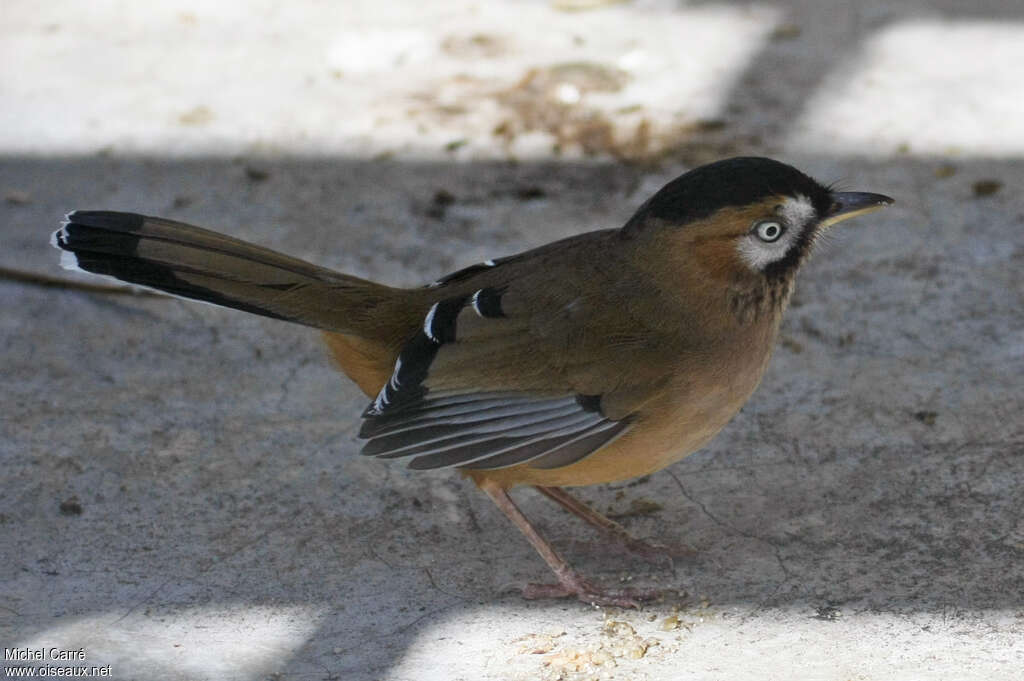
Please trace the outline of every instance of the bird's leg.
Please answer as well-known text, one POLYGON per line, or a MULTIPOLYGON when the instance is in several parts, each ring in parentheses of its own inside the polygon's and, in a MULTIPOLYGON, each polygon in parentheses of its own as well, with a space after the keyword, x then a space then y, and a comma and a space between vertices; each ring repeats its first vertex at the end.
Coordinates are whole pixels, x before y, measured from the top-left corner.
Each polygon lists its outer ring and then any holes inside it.
POLYGON ((693 555, 694 549, 685 546, 672 547, 635 538, 620 524, 595 510, 560 487, 535 486, 536 490, 554 501, 567 510, 608 535, 630 551, 648 560, 659 562, 666 559, 671 563, 673 556, 693 555))
POLYGON ((528 584, 521 592, 526 599, 547 598, 561 598, 574 596, 583 602, 600 605, 637 608, 642 601, 654 599, 660 595, 659 590, 641 590, 631 589, 611 590, 603 589, 585 578, 568 564, 530 522, 515 504, 505 490, 494 485, 484 484, 479 486, 517 527, 553 571, 558 579, 558 584, 528 584))

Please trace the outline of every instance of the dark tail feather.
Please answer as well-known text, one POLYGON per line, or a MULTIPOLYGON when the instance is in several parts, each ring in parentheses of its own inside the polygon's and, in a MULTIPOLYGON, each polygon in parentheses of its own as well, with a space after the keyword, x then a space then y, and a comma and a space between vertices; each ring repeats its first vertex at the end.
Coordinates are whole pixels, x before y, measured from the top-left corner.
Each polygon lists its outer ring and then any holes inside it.
POLYGON ((77 269, 180 296, 333 331, 371 337, 387 318, 394 319, 395 305, 402 309, 403 291, 328 270, 240 240, 183 223, 131 213, 103 211, 73 211, 50 243, 64 251, 60 263, 67 269, 77 269))

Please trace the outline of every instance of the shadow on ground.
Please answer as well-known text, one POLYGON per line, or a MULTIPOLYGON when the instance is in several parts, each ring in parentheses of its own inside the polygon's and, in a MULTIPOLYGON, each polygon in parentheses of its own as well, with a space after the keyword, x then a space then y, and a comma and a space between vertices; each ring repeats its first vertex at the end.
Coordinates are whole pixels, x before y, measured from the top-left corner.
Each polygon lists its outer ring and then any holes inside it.
MULTIPOLYGON (((6 566, 0 615, 5 640, 21 644, 85 617, 87 631, 138 632, 144 624, 251 610, 288 613, 280 627, 306 644, 268 665, 297 676, 383 675, 438 624, 500 607, 510 618, 585 608, 575 603, 525 603, 499 592, 509 585, 547 578, 546 568, 482 496, 451 474, 417 474, 358 456, 354 435, 365 398, 329 368, 314 333, 301 328, 171 299, 105 295, 5 282, 2 328, 7 386, 0 448, 7 490, 0 505, 0 562, 6 566)), ((1020 358, 1024 203, 1005 192, 977 197, 973 185, 986 177, 1012 184, 1024 176, 1019 161, 959 161, 954 175, 936 177, 937 162, 907 159, 894 163, 844 162, 848 186, 896 195, 898 206, 836 236, 804 272, 771 371, 750 405, 708 449, 649 479, 582 491, 598 508, 617 513, 636 534, 696 547, 697 555, 670 568, 615 554, 545 500, 522 491, 523 506, 585 571, 609 582, 623 578, 685 591, 689 606, 702 600, 750 613, 768 607, 900 613, 1020 610, 1024 605, 1024 478, 1020 358)), ((597 164, 423 164, 329 160, 212 160, 96 159, 0 160, 0 186, 25 192, 32 201, 2 205, 6 265, 54 275, 56 258, 45 242, 64 209, 101 207, 142 211, 195 222, 363 276, 411 286, 463 265, 623 220, 653 182, 646 170, 597 164)), ((792 159, 813 170, 822 160, 792 159)), ((667 614, 676 600, 652 607, 667 614)))

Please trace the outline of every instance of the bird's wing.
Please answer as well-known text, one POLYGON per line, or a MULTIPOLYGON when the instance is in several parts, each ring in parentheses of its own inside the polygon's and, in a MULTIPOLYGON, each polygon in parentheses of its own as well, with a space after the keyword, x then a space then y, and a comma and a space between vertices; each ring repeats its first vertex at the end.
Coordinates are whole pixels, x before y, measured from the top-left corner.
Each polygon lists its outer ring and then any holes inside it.
POLYGON ((663 379, 642 368, 649 363, 631 361, 651 351, 657 335, 639 323, 627 302, 607 298, 614 295, 592 279, 601 275, 573 269, 575 275, 544 283, 545 269, 533 267, 529 276, 491 276, 494 285, 469 286, 431 305, 421 327, 402 349, 391 377, 365 412, 360 436, 368 439, 362 453, 385 458, 408 458, 411 469, 450 467, 493 469, 529 462, 534 467, 555 468, 577 462, 627 432, 639 407, 663 379))

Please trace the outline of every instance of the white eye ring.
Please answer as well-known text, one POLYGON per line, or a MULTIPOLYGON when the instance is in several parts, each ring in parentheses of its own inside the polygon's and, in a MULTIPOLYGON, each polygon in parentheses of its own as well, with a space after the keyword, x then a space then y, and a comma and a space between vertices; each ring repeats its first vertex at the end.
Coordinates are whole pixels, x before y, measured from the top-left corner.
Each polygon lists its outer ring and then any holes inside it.
POLYGON ((778 221, 763 221, 756 224, 755 231, 759 239, 767 243, 776 242, 786 230, 778 221))

